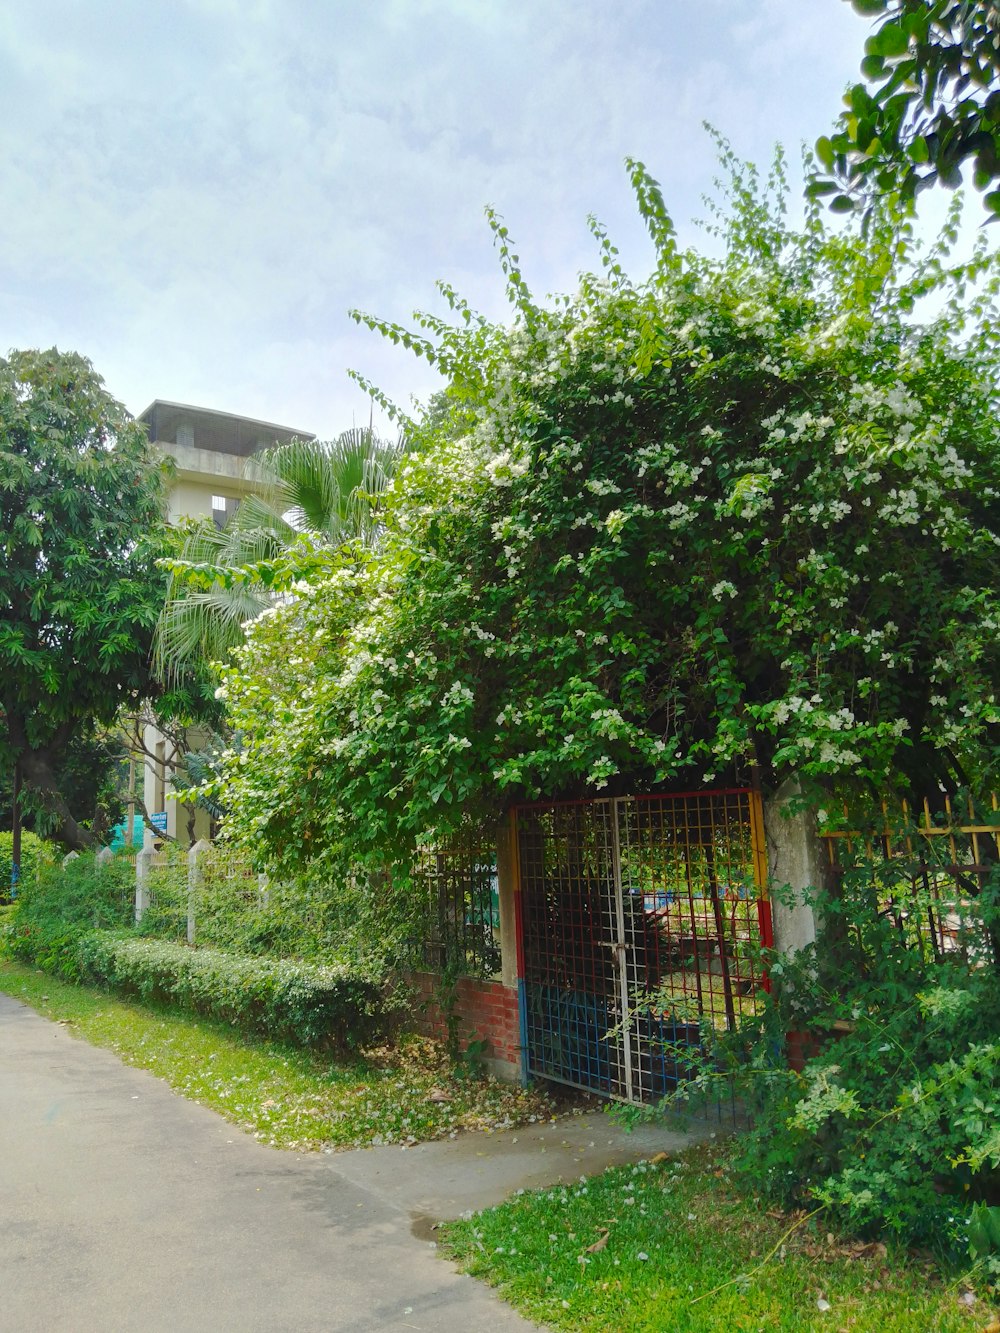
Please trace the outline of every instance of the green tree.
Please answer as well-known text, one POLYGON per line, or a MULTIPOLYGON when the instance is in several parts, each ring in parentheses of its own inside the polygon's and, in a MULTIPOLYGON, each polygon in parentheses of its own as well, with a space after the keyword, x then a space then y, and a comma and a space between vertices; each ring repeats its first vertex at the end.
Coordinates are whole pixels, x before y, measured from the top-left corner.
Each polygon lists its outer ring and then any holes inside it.
MULTIPOLYGON (((55 785, 74 819, 102 841, 112 826, 122 818, 127 786, 127 759, 123 758, 124 740, 116 735, 114 729, 87 727, 72 738, 55 770, 55 785)), ((18 805, 22 826, 42 837, 57 835, 62 826, 62 816, 53 810, 45 794, 29 786, 21 786, 18 805)), ((13 789, 11 773, 0 773, 0 829, 11 829, 13 821, 13 789)))
POLYGON ((156 664, 162 677, 173 684, 185 675, 204 673, 207 664, 224 661, 243 639, 244 625, 258 616, 274 599, 269 563, 307 534, 331 548, 346 541, 374 542, 379 529, 382 500, 401 454, 401 445, 379 439, 368 429, 353 429, 328 442, 297 440, 258 453, 249 461, 247 476, 257 487, 221 530, 210 522, 192 524, 183 536, 178 557, 167 562, 171 574, 166 601, 156 631, 156 664))
POLYGON ((893 193, 908 201, 936 182, 952 187, 961 183, 963 163, 972 162, 974 185, 985 193, 984 204, 992 220, 1000 216, 1000 189, 993 188, 1000 179, 1000 9, 994 0, 851 0, 857 12, 876 19, 875 31, 867 41, 861 68, 867 82, 854 85, 845 96, 846 107, 834 134, 820 138, 815 149, 826 174, 808 186, 814 196, 828 196, 835 212, 870 207, 875 195, 893 193))
POLYGON ((148 667, 154 625, 162 603, 164 578, 155 565, 165 500, 163 465, 151 453, 143 431, 108 393, 90 363, 80 356, 51 351, 14 351, 0 365, 0 759, 9 773, 16 765, 25 784, 56 820, 58 836, 71 847, 91 846, 95 838, 72 813, 62 782, 74 770, 74 755, 93 740, 96 726, 112 722, 121 707, 153 692, 148 667))
POLYGON ((438 410, 390 496, 380 550, 309 579, 309 586, 256 623, 224 682, 230 717, 245 743, 225 772, 230 826, 276 858, 389 852, 514 799, 758 778, 766 789, 794 773, 828 785, 955 782, 997 774, 1000 609, 995 575, 1000 533, 1000 430, 995 409, 997 269, 982 257, 983 289, 966 322, 954 301, 927 325, 907 313, 927 286, 964 286, 971 272, 914 250, 906 221, 881 208, 865 235, 827 233, 815 202, 800 233, 786 227, 781 164, 768 185, 730 157, 731 207, 715 220, 726 253, 718 260, 679 250, 657 185, 634 163, 633 186, 656 248, 656 270, 646 282, 631 282, 598 225, 603 273, 583 276, 578 293, 542 307, 527 292, 504 224, 492 221, 515 315, 509 328, 460 317, 422 345, 449 378, 450 421, 438 410))

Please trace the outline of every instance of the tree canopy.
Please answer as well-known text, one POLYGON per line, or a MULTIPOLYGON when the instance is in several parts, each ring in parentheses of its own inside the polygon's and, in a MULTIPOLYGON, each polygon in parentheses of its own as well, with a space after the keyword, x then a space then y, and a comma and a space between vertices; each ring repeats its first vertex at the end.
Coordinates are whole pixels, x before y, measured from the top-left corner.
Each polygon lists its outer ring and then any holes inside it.
POLYGON ((58 819, 60 836, 71 846, 87 846, 92 836, 74 817, 61 790, 61 775, 73 748, 93 737, 95 727, 113 720, 121 706, 152 693, 148 665, 152 635, 163 596, 164 578, 155 565, 165 500, 163 465, 151 452, 144 431, 108 393, 87 359, 55 350, 14 352, 0 362, 0 758, 8 771, 17 763, 24 782, 58 819))
POLYGON ((994 0, 851 0, 858 13, 876 18, 875 30, 866 43, 861 69, 867 83, 854 84, 845 96, 846 109, 834 134, 820 138, 815 150, 828 175, 808 187, 817 196, 827 195, 835 212, 868 207, 876 194, 897 193, 905 202, 936 182, 953 187, 961 182, 963 165, 972 161, 974 185, 985 193, 984 204, 992 221, 1000 212, 1000 90, 1000 10, 994 0))
POLYGON ((982 250, 971 263, 949 267, 946 241, 921 254, 905 217, 881 206, 867 231, 828 232, 815 201, 800 232, 787 228, 782 161, 766 182, 723 150, 731 181, 728 204, 710 223, 725 251, 719 260, 680 250, 658 187, 639 163, 630 163, 633 188, 656 250, 653 276, 633 283, 603 229, 594 221, 602 272, 583 275, 576 293, 540 304, 529 293, 504 223, 490 215, 514 316, 510 326, 489 324, 446 287, 455 324, 419 316, 409 345, 442 368, 450 388, 427 422, 410 424, 420 448, 404 462, 388 499, 381 550, 343 555, 310 572, 305 559, 292 595, 257 621, 223 681, 229 715, 245 744, 224 771, 230 829, 275 861, 384 853, 519 799, 757 780, 772 787, 793 773, 829 785, 949 782, 996 776, 998 753, 1000 438, 996 409, 996 268, 982 250), (937 287, 945 299, 938 316, 923 325, 910 318, 915 302, 937 287), (972 302, 959 299, 975 278, 983 280, 972 302))

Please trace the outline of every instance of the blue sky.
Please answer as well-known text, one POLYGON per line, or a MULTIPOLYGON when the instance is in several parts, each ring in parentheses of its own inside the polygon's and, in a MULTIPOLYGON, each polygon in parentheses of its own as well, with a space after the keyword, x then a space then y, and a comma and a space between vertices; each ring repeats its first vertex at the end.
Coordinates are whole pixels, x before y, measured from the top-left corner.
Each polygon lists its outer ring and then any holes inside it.
POLYGON ((505 214, 534 289, 564 290, 596 259, 585 216, 593 211, 608 225, 632 272, 644 272, 650 260, 622 164, 627 154, 642 159, 658 179, 685 241, 714 175, 714 154, 701 121, 711 121, 743 156, 765 163, 779 138, 792 154, 828 130, 860 59, 867 26, 843 0, 429 0, 26 0, 6 0, 0 11, 0 348, 55 345, 89 355, 113 393, 136 412, 157 396, 261 417, 328 435, 368 418, 368 403, 344 372, 357 367, 402 403, 434 386, 433 372, 349 321, 351 305, 404 322, 414 307, 439 309, 433 281, 444 277, 488 315, 503 314, 502 283, 482 211, 488 202, 505 214))

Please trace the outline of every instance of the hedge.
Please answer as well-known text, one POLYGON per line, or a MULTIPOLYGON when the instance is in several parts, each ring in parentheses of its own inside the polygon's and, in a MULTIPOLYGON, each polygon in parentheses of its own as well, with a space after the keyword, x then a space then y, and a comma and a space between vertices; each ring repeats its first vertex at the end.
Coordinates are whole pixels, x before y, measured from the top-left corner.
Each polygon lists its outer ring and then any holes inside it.
POLYGON ((108 931, 90 931, 78 938, 77 951, 81 977, 143 1000, 177 1006, 233 1025, 241 1029, 306 1046, 350 1050, 373 1041, 386 1034, 393 1008, 383 976, 345 962, 325 965, 247 957, 151 939, 128 937, 108 931))

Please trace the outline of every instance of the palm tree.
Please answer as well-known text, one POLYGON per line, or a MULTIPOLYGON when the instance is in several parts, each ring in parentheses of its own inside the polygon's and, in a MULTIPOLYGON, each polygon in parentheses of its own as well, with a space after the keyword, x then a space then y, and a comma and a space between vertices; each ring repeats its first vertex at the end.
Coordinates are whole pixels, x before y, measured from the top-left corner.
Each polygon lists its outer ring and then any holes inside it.
POLYGON ((368 429, 351 429, 329 442, 297 439, 259 452, 249 460, 246 475, 256 488, 221 529, 208 519, 194 526, 185 536, 178 559, 186 565, 197 565, 221 571, 206 589, 196 587, 185 577, 172 574, 157 628, 154 652, 157 672, 166 683, 174 683, 195 665, 224 660, 244 638, 243 626, 272 604, 276 594, 251 573, 236 579, 224 576, 276 558, 306 532, 332 547, 352 540, 375 545, 379 535, 381 502, 404 450, 403 444, 381 440, 368 429))

